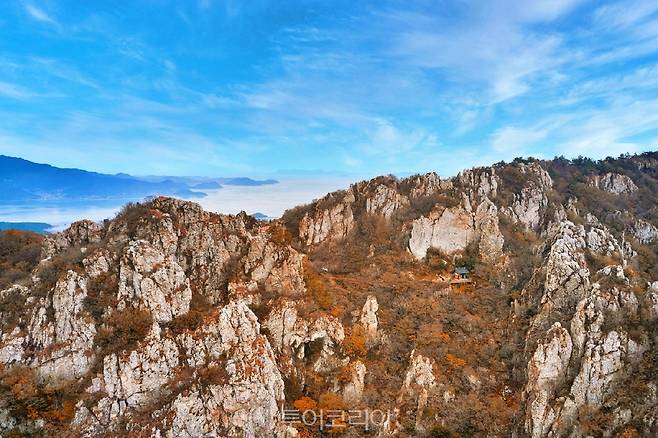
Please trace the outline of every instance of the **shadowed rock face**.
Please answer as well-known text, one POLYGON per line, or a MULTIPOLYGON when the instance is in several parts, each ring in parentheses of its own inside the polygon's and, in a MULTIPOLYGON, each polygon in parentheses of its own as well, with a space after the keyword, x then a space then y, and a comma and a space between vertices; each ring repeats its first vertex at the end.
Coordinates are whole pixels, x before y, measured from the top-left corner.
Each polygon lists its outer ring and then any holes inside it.
MULTIPOLYGON (((148 436, 315 436, 319 428, 290 425, 279 417, 279 407, 356 408, 384 409, 390 415, 372 427, 379 436, 413 436, 447 432, 465 435, 554 437, 571 436, 616 436, 624 432, 653 437, 658 431, 655 353, 658 343, 658 283, 655 254, 655 168, 645 156, 605 164, 597 173, 570 163, 531 161, 465 171, 447 180, 432 173, 399 180, 389 176, 361 182, 304 207, 297 219, 261 223, 244 214, 230 216, 207 213, 196 204, 163 197, 128 209, 104 225, 82 220, 63 232, 43 238, 41 262, 19 283, 0 292, 0 431, 29 434, 90 436, 137 433, 148 436), (465 258, 471 265, 472 283, 450 289, 450 275, 465 258)), ((361 436, 364 429, 349 428, 345 436, 361 436)))

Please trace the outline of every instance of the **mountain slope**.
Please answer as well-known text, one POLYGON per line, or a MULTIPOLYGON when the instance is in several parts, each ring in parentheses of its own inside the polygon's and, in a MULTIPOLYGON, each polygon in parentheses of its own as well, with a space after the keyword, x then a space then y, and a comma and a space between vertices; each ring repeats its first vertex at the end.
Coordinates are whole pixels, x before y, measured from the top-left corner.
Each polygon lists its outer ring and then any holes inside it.
POLYGON ((191 191, 186 185, 169 181, 154 183, 142 181, 125 175, 108 175, 76 169, 63 169, 44 164, 39 164, 18 158, 0 156, 0 202, 5 203, 44 200, 67 200, 118 199, 141 198, 154 195, 170 195, 195 198, 202 197, 200 193, 191 191))
POLYGON ((658 259, 657 152, 596 162, 589 160, 521 160, 468 170, 449 180, 430 173, 406 178, 378 177, 287 212, 280 221, 260 222, 245 214, 230 216, 209 214, 193 203, 164 198, 126 207, 116 218, 101 225, 84 220, 53 236, 0 234, 0 264, 14 272, 0 296, 0 407, 2 432, 87 435, 136 433, 148 436, 320 436, 330 426, 348 436, 655 436, 658 431, 658 259), (363 424, 291 422, 280 418, 279 407, 327 413, 359 409, 386 413, 363 424), (468 267, 468 279, 454 279, 455 267, 468 267))

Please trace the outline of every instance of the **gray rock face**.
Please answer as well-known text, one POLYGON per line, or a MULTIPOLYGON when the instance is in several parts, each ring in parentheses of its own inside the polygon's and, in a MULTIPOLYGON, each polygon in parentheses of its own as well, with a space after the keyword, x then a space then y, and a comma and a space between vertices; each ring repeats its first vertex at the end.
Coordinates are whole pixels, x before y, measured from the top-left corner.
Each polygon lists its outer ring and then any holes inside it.
POLYGON ((578 409, 584 406, 599 408, 614 389, 614 382, 621 377, 625 368, 640 358, 646 347, 635 342, 622 330, 613 330, 606 333, 602 329, 605 319, 615 314, 630 317, 638 313, 638 301, 632 292, 619 290, 603 291, 596 282, 590 292, 579 304, 571 323, 571 334, 574 341, 574 362, 578 371, 571 384, 569 396, 562 400, 561 411, 553 427, 556 433, 563 433, 573 427, 577 420, 578 409))
POLYGON ((155 322, 148 337, 130 354, 112 355, 105 357, 102 377, 94 380, 88 392, 103 395, 91 408, 79 403, 74 421, 78 427, 90 434, 117 422, 120 418, 166 394, 168 384, 179 379, 181 370, 191 370, 191 385, 160 410, 161 423, 156 434, 173 437, 184 436, 241 436, 254 437, 274 434, 277 429, 278 401, 283 399, 283 381, 275 362, 274 354, 265 336, 261 335, 257 319, 244 302, 232 302, 216 312, 196 332, 188 332, 176 338, 165 335, 155 322), (199 370, 215 368, 219 376, 204 384, 196 383, 199 370))
POLYGON ((498 187, 500 180, 496 173, 494 168, 489 168, 487 169, 471 169, 461 172, 456 178, 460 185, 466 187, 469 191, 468 195, 472 198, 481 198, 485 197, 492 198, 496 198, 498 187))
POLYGON ((70 271, 54 285, 51 297, 41 299, 25 317, 25 321, 29 324, 27 332, 16 329, 10 333, 3 333, 0 354, 5 363, 22 363, 35 368, 40 378, 55 381, 69 380, 80 377, 88 371, 93 359, 93 343, 96 332, 93 320, 83 307, 83 303, 86 296, 87 280, 74 271, 70 271), (41 350, 39 354, 30 354, 30 350, 35 349, 41 350))
POLYGON ((435 210, 427 217, 421 217, 413 221, 409 245, 410 252, 418 259, 424 258, 429 248, 437 249, 447 254, 463 251, 472 242, 479 242, 480 253, 487 261, 495 261, 502 253, 504 238, 499 228, 499 222, 497 208, 486 196, 473 213, 470 201, 466 199, 465 203, 466 207, 457 207, 445 209, 440 212, 435 210))
MULTIPOLYGON (((528 364, 528 382, 524 393, 525 407, 524 431, 532 437, 569 436, 580 428, 579 409, 599 409, 612 400, 626 369, 639 360, 648 347, 644 342, 631 337, 622 326, 604 331, 605 322, 632 320, 640 315, 641 304, 628 286, 622 265, 611 265, 600 270, 596 275, 615 278, 619 287, 601 286, 598 282, 591 283, 589 270, 584 258, 585 250, 617 257, 624 256, 616 239, 599 222, 592 219, 589 233, 585 228, 566 221, 553 227, 547 242, 548 247, 544 266, 536 272, 545 272, 539 310, 531 323, 526 346, 534 345, 528 364), (568 330, 563 321, 569 321, 568 330), (535 344, 531 341, 538 338, 535 344)), ((644 311, 647 318, 651 314, 652 298, 645 298, 644 311)))
POLYGON ((577 226, 567 220, 566 222, 561 223, 555 235, 546 263, 546 276, 544 286, 544 293, 541 300, 542 308, 541 313, 549 313, 555 309, 571 309, 586 293, 590 286, 589 273, 583 252, 586 247, 584 227, 577 226))
POLYGON ((658 319, 658 281, 649 284, 645 298, 645 304, 647 319, 651 321, 658 319))
POLYGON ((321 209, 305 215, 300 222, 299 231, 300 238, 304 241, 306 245, 314 245, 329 239, 333 240, 345 237, 354 228, 354 218, 352 210, 352 204, 355 200, 353 193, 350 191, 330 209, 321 209))
POLYGON ((383 184, 378 184, 374 191, 366 200, 366 212, 370 214, 378 214, 387 218, 391 217, 393 213, 402 207, 406 206, 410 203, 407 198, 399 193, 396 189, 383 184))
POLYGON ((444 209, 440 214, 434 211, 429 217, 422 217, 413 221, 409 248, 412 254, 419 259, 425 257, 426 253, 429 248, 434 248, 446 253, 452 253, 463 250, 473 240, 475 233, 473 218, 472 214, 461 207, 444 209))
POLYGON ((406 182, 409 184, 410 188, 409 194, 411 198, 417 198, 429 196, 441 190, 449 189, 453 184, 448 180, 441 180, 437 174, 433 172, 422 175, 418 175, 407 178, 406 182))
POLYGON ((643 244, 648 244, 653 242, 658 239, 658 229, 652 224, 646 221, 640 219, 635 222, 632 229, 632 232, 639 242, 643 244))
POLYGON ((476 230, 479 230, 479 254, 485 260, 491 263, 495 262, 503 253, 504 238, 499 228, 499 224, 498 211, 496 207, 488 198, 484 198, 484 201, 479 204, 476 211, 474 221, 476 230))
POLYGON ((69 228, 61 232, 46 236, 44 244, 44 253, 46 257, 52 256, 54 254, 75 245, 84 246, 101 241, 102 226, 90 220, 83 220, 71 224, 69 228))
POLYGON ((270 236, 260 235, 250 239, 247 255, 243 258, 245 274, 249 276, 252 282, 263 284, 268 290, 284 292, 290 295, 298 295, 304 292, 305 286, 303 282, 302 263, 302 255, 288 246, 278 245, 270 241, 270 236))
POLYGON ((614 173, 607 173, 603 176, 597 175, 592 177, 589 182, 590 185, 604 191, 618 195, 632 193, 638 190, 637 185, 628 176, 614 173))
POLYGON ((343 398, 345 402, 352 405, 359 402, 362 398, 365 385, 365 376, 367 371, 366 367, 362 362, 357 360, 351 366, 350 380, 345 385, 343 389, 343 398))
POLYGON ((531 163, 529 164, 521 164, 519 170, 528 177, 529 184, 521 189, 520 193, 515 193, 512 205, 504 211, 511 217, 513 221, 523 224, 526 228, 536 230, 542 222, 548 205, 548 199, 547 195, 552 187, 552 180, 547 172, 537 163, 531 163))
POLYGON ((295 366, 295 361, 306 358, 307 348, 312 341, 321 343, 319 355, 314 360, 312 367, 316 370, 325 370, 335 368, 346 363, 334 350, 341 344, 345 337, 344 329, 340 321, 329 315, 323 315, 311 320, 307 320, 299 317, 295 302, 286 301, 271 312, 264 325, 269 331, 274 350, 278 354, 280 367, 284 370, 284 374, 288 375, 295 366))
POLYGON ((525 390, 527 408, 526 412, 525 427, 529 435, 533 437, 545 437, 558 416, 553 405, 557 390, 565 379, 567 370, 571 357, 573 345, 568 331, 557 321, 546 334, 546 341, 539 343, 536 350, 528 363, 528 382, 525 390))
POLYGON ((543 189, 535 187, 524 187, 519 195, 514 195, 514 201, 512 206, 508 211, 510 215, 515 221, 523 224, 530 229, 536 229, 540 224, 542 218, 542 214, 548 204, 548 200, 543 189))
POLYGON ((254 437, 273 434, 277 428, 278 401, 283 400, 283 381, 267 338, 260 333, 260 328, 256 317, 243 302, 232 302, 219 313, 217 319, 201 328, 206 335, 202 337, 204 346, 200 349, 193 336, 182 344, 187 345, 188 357, 197 362, 203 360, 207 363, 223 364, 227 374, 224 382, 212 384, 208 389, 201 388, 191 391, 189 395, 181 395, 169 406, 169 411, 175 413, 171 429, 167 432, 167 436, 176 437, 187 433, 191 436, 198 436, 223 430, 229 436, 239 436, 254 437), (218 412, 218 416, 209 416, 204 412, 208 410, 218 412), (214 340, 212 334, 218 334, 221 339, 214 340), (225 362, 221 361, 222 356, 226 357, 225 362))
POLYGON ((427 401, 430 393, 436 386, 436 379, 433 369, 433 360, 412 351, 410 359, 410 364, 407 370, 397 403, 401 404, 404 400, 409 398, 417 401, 416 418, 416 427, 420 430, 422 429, 420 423, 424 409, 427 405, 427 401))
POLYGON ((377 313, 379 306, 375 296, 369 295, 361 312, 360 322, 365 331, 366 337, 366 342, 369 347, 376 344, 379 338, 377 313))
POLYGON ((182 268, 172 257, 168 257, 146 241, 135 241, 129 245, 121 261, 118 297, 120 309, 130 306, 149 310, 157 322, 169 322, 174 318, 188 312, 192 294, 188 280, 182 268))

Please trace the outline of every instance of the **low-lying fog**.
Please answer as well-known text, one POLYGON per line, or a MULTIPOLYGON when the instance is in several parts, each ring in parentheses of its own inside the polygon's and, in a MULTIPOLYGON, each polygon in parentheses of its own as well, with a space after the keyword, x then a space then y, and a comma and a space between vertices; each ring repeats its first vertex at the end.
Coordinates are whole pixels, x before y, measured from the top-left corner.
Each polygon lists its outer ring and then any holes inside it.
MULTIPOLYGON (((277 184, 258 186, 228 186, 215 190, 204 190, 208 197, 192 200, 198 203, 206 210, 220 213, 235 214, 243 210, 250 214, 261 213, 271 217, 279 217, 286 209, 310 202, 332 191, 347 188, 355 179, 341 178, 317 178, 313 179, 283 179, 277 184)), ((0 206, 0 222, 43 222, 53 225, 55 230, 63 229, 72 222, 82 219, 89 219, 97 221, 113 217, 120 209, 122 205, 132 200, 127 199, 121 202, 115 200, 109 201, 68 202, 64 203, 44 202, 12 206, 0 206)))

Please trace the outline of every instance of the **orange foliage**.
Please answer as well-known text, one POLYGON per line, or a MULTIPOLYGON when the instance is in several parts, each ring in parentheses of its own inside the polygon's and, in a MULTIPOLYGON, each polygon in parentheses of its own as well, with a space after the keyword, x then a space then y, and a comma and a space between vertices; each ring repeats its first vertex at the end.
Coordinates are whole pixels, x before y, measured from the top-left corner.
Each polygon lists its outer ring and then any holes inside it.
POLYGON ((343 343, 343 347, 346 353, 350 356, 363 357, 367 354, 366 337, 364 328, 359 324, 355 324, 348 333, 343 343))
POLYGON ((6 231, 5 232, 6 236, 15 237, 22 237, 25 233, 19 230, 14 229, 10 229, 6 231))
POLYGON ((292 236, 290 232, 286 228, 281 225, 275 225, 271 227, 271 235, 272 241, 278 244, 287 245, 292 242, 292 236))
POLYGON ((309 294, 321 309, 328 310, 333 306, 333 300, 323 279, 317 272, 311 263, 305 258, 303 264, 304 280, 309 294))
POLYGON ((65 424, 69 422, 73 419, 75 412, 75 403, 71 400, 65 400, 62 404, 61 409, 56 409, 47 411, 43 415, 46 419, 53 423, 65 424))
POLYGON ((2 383, 10 387, 13 397, 17 400, 25 400, 33 397, 37 395, 36 374, 32 368, 20 367, 11 372, 2 379, 2 383))
POLYGON ((293 403, 294 407, 298 410, 303 412, 309 410, 314 410, 317 405, 317 404, 314 400, 309 397, 304 396, 293 403))
POLYGON ((27 417, 32 420, 35 420, 39 418, 39 414, 38 412, 35 408, 31 406, 27 406, 26 410, 27 414, 27 417))
POLYGON ((328 392, 321 395, 319 401, 319 405, 321 409, 328 410, 344 410, 344 403, 342 397, 338 394, 332 392, 328 392))
POLYGON ((639 436, 638 430, 633 427, 627 427, 622 433, 619 438, 634 438, 639 436))
POLYGON ((344 311, 344 307, 340 305, 335 305, 337 306, 332 307, 330 311, 329 310, 329 314, 336 318, 340 318, 342 315, 344 311))
POLYGON ((466 363, 466 361, 465 360, 451 354, 452 353, 447 353, 446 356, 447 361, 454 367, 457 368, 463 367, 466 363))
POLYGON ((347 427, 347 423, 342 419, 338 418, 331 420, 331 428, 327 429, 330 434, 340 434, 346 431, 347 427))
POLYGON ((302 429, 297 429, 298 435, 297 433, 297 438, 313 438, 317 435, 305 428, 300 428, 302 429))

